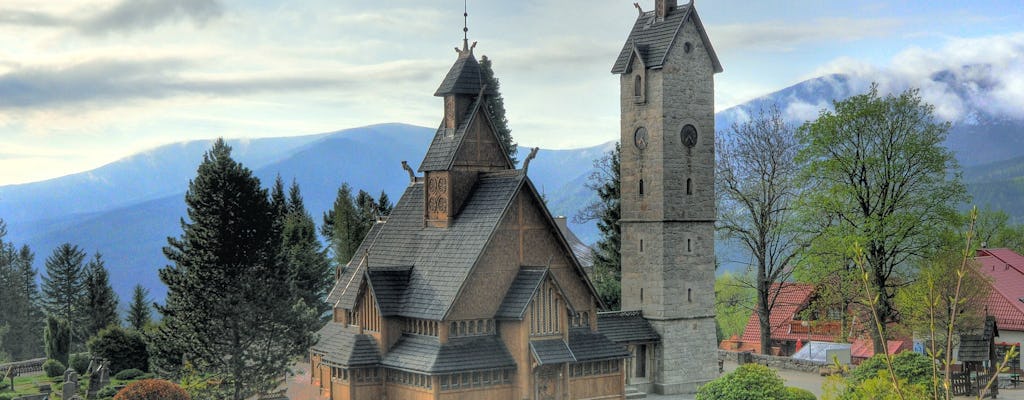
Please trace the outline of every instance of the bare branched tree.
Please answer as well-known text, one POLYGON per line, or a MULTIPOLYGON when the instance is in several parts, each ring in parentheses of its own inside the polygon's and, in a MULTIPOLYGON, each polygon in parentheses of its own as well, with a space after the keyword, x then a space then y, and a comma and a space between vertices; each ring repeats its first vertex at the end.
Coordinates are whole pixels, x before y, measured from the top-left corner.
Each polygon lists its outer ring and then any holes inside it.
POLYGON ((749 254, 754 282, 744 282, 756 289, 757 299, 755 308, 760 324, 760 344, 763 353, 768 353, 770 346, 770 316, 782 287, 792 273, 792 264, 801 246, 801 237, 792 226, 793 212, 792 206, 800 192, 794 180, 799 170, 795 160, 799 146, 794 136, 794 127, 786 123, 776 106, 762 111, 746 122, 733 124, 730 132, 718 136, 716 145, 717 161, 716 182, 719 204, 718 229, 724 237, 738 241, 749 254))

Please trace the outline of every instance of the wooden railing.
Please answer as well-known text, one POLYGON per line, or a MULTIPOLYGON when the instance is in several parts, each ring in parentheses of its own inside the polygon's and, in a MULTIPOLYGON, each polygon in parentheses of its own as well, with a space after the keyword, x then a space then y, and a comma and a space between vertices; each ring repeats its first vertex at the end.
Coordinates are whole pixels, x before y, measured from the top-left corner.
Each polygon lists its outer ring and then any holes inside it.
POLYGON ((0 364, 0 378, 2 378, 7 372, 13 368, 13 372, 18 375, 22 375, 30 373, 41 372, 43 371, 42 366, 46 359, 47 358, 39 358, 34 359, 4 364, 0 364))

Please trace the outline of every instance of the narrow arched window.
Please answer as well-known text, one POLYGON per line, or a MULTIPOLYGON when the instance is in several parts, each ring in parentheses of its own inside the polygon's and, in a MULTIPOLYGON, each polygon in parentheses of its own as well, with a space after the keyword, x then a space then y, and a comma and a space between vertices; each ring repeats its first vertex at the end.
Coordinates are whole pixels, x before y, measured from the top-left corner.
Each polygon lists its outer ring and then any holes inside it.
POLYGON ((643 85, 642 78, 640 75, 636 75, 634 79, 634 96, 638 98, 643 96, 643 85))
POLYGON ((687 195, 691 195, 693 194, 692 189, 692 179, 688 178, 687 177, 686 184, 686 193, 687 195))
POLYGON ((642 196, 644 195, 644 183, 643 179, 640 179, 639 182, 639 195, 642 196))

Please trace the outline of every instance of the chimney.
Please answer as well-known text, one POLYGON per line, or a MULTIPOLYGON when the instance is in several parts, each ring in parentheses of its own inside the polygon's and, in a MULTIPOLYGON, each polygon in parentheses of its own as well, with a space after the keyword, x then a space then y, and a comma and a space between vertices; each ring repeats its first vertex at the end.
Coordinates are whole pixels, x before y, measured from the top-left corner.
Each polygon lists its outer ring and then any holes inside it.
POLYGON ((677 7, 677 0, 655 0, 655 11, 657 19, 663 19, 673 10, 677 7))

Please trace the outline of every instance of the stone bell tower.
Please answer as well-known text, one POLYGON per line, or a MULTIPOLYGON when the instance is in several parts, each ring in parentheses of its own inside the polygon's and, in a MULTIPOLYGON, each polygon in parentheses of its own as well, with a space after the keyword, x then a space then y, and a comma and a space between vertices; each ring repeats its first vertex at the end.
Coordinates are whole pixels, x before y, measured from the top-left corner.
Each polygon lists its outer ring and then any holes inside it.
POLYGON ((661 344, 654 349, 651 379, 655 391, 661 393, 693 393, 701 385, 717 376, 717 346, 714 316, 714 224, 716 216, 714 185, 715 154, 714 95, 714 74, 723 71, 692 2, 680 5, 674 0, 656 0, 654 10, 645 11, 638 5, 639 15, 611 72, 620 76, 621 130, 621 218, 622 310, 639 310, 661 336, 661 344))

